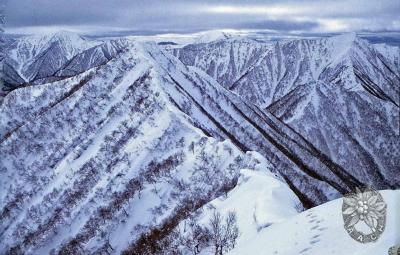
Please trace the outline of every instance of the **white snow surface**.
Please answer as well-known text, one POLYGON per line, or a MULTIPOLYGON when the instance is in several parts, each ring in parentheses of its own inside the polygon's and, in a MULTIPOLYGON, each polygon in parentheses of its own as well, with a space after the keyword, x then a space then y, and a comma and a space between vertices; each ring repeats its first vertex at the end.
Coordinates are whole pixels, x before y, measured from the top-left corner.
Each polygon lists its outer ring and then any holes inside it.
MULTIPOLYGON (((376 242, 372 243, 363 244, 356 241, 351 238, 344 229, 342 215, 342 198, 334 200, 303 212, 288 219, 282 222, 274 224, 269 227, 262 230, 258 233, 255 231, 250 231, 246 227, 246 242, 239 242, 237 247, 227 254, 232 255, 256 254, 265 255, 322 255, 338 254, 355 255, 370 255, 387 254, 389 248, 400 242, 400 220, 399 216, 400 204, 400 190, 386 190, 381 192, 384 199, 387 204, 387 218, 385 230, 380 238, 376 242)), ((261 187, 254 186, 253 189, 257 190, 261 187)), ((247 210, 244 206, 239 208, 247 210)), ((271 198, 266 197, 266 202, 271 198)), ((238 211, 238 216, 242 213, 238 211)), ((252 217, 252 214, 246 217, 252 217)))
POLYGON ((240 232, 240 236, 238 240, 238 245, 244 245, 252 240, 256 236, 258 232, 272 224, 278 223, 298 214, 295 207, 300 203, 298 199, 286 184, 278 180, 276 176, 266 171, 256 171, 249 169, 242 169, 240 178, 237 186, 224 197, 220 197, 212 201, 204 207, 204 215, 200 221, 206 225, 215 210, 219 212, 225 217, 230 211, 237 212, 238 224, 240 232))
POLYGON ((16 44, 7 55, 15 62, 15 67, 17 72, 24 80, 28 80, 33 77, 26 77, 26 73, 29 73, 30 64, 33 63, 40 54, 44 54, 46 50, 50 48, 53 43, 57 41, 61 42, 66 58, 70 59, 80 52, 101 43, 101 41, 87 40, 77 34, 66 31, 59 31, 59 32, 44 34, 33 35, 19 38, 16 42, 16 44))
POLYGON ((179 48, 189 44, 193 44, 208 43, 215 41, 232 38, 233 37, 240 37, 237 31, 229 30, 211 30, 209 31, 204 31, 195 33, 181 34, 161 34, 145 36, 128 36, 126 37, 132 40, 142 42, 157 42, 155 43, 164 42, 173 42, 177 45, 170 45, 167 47, 174 48, 179 48))

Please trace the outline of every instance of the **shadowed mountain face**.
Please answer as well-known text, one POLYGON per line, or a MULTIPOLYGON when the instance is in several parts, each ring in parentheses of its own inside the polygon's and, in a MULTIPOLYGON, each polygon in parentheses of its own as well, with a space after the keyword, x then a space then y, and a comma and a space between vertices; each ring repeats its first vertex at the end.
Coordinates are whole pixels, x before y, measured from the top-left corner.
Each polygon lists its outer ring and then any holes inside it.
POLYGON ((8 252, 46 254, 50 252, 69 254, 134 251, 145 236, 150 248, 169 235, 178 224, 213 199, 235 187, 241 169, 253 169, 255 160, 249 151, 257 151, 266 163, 258 167, 271 172, 290 187, 306 208, 326 202, 363 185, 370 185, 380 189, 399 187, 399 59, 399 49, 390 47, 375 47, 353 36, 345 36, 316 40, 304 40, 275 43, 262 43, 245 39, 230 38, 208 43, 189 45, 171 53, 152 43, 139 43, 124 39, 93 43, 71 34, 62 33, 51 36, 19 39, 8 47, 10 53, 6 58, 7 93, 0 104, 0 153, 0 176, 0 249, 8 252))
POLYGON ((398 174, 400 159, 399 119, 400 81, 400 48, 379 45, 375 47, 352 34, 347 34, 331 38, 308 40, 298 40, 264 45, 256 42, 250 43, 235 39, 218 41, 213 43, 189 45, 181 49, 177 49, 173 52, 183 63, 201 68, 216 79, 227 88, 266 111, 271 113, 304 137, 322 152, 362 182, 380 187, 398 185, 400 178, 398 174), (220 61, 220 55, 231 61, 220 61), (262 47, 262 55, 258 50, 262 47))
POLYGON ((41 84, 58 80, 79 74, 91 68, 102 65, 109 61, 126 46, 126 42, 122 39, 103 42, 89 41, 75 34, 67 32, 61 32, 44 36, 32 36, 16 40, 7 47, 4 62, 4 83, 3 94, 22 86, 29 86, 33 84, 41 84))
POLYGON ((180 49, 175 49, 174 53, 184 64, 201 68, 225 87, 239 94, 243 97, 262 106, 267 106, 281 98, 299 85, 312 82, 321 81, 340 85, 347 89, 356 90, 364 89, 377 97, 391 102, 398 106, 400 101, 397 96, 399 92, 399 48, 389 46, 376 48, 353 34, 346 34, 330 38, 307 40, 297 40, 273 43, 262 43, 246 39, 235 38, 213 42, 208 44, 197 44, 189 45, 180 49))

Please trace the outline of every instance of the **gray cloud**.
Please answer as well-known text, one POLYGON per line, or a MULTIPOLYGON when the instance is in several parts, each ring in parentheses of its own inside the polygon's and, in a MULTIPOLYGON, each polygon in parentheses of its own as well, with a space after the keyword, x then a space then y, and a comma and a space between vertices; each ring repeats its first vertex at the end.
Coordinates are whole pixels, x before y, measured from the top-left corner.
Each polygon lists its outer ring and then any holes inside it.
POLYGON ((238 24, 236 28, 245 29, 265 29, 279 31, 307 31, 311 29, 316 28, 319 26, 319 22, 307 21, 300 21, 296 22, 284 20, 263 20, 265 21, 238 24))
POLYGON ((136 33, 183 32, 191 32, 212 29, 262 29, 289 32, 293 31, 312 32, 323 32, 393 30, 400 31, 400 4, 398 0, 382 0, 378 1, 360 0, 321 0, 317 1, 307 0, 297 0, 270 1, 252 0, 243 1, 233 0, 222 0, 218 1, 208 0, 199 1, 193 0, 111 0, 8 0, 5 13, 7 19, 6 28, 10 31, 27 31, 32 30, 36 27, 55 27, 72 28, 84 32, 101 30, 122 31, 136 33))

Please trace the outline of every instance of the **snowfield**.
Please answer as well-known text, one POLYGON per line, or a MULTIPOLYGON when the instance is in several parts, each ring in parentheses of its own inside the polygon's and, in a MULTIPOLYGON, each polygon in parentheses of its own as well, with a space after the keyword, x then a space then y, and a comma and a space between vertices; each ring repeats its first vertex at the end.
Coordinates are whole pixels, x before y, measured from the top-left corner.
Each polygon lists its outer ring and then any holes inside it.
POLYGON ((238 247, 244 246, 255 238, 261 230, 269 227, 274 224, 282 222, 298 214, 298 211, 300 202, 295 195, 286 184, 276 178, 273 174, 263 171, 257 171, 246 169, 242 169, 240 178, 236 187, 225 196, 215 199, 203 207, 202 215, 200 221, 203 225, 207 224, 214 211, 220 212, 222 216, 226 216, 231 211, 236 212, 238 220, 238 224, 240 235, 237 243, 238 247))
MULTIPOLYGON (((240 234, 235 248, 228 252, 229 255, 250 255, 254 254, 265 255, 318 255, 322 254, 331 255, 368 255, 387 254, 389 248, 400 242, 400 190, 385 190, 380 192, 387 205, 386 229, 377 242, 362 244, 352 239, 345 230, 342 215, 342 198, 331 201, 300 213, 298 212, 301 208, 299 200, 286 184, 280 181, 278 177, 265 170, 269 168, 263 161, 252 170, 246 169, 241 170, 238 185, 226 195, 218 198, 203 206, 199 211, 199 223, 204 226, 208 225, 212 216, 216 211, 224 217, 230 212, 235 212, 237 216, 237 222, 240 234)), ((200 255, 211 255, 216 253, 212 247, 200 251, 200 255)), ((185 232, 185 227, 190 221, 183 221, 178 228, 181 232, 185 232)), ((255 152, 251 152, 253 158, 261 159, 255 152)), ((186 250, 183 254, 193 254, 186 250)))
MULTIPOLYGON (((386 190, 381 192, 387 205, 387 221, 385 230, 381 237, 374 243, 362 244, 352 239, 347 233, 343 225, 342 212, 342 203, 343 199, 337 199, 308 210, 289 218, 282 222, 273 224, 257 233, 256 231, 246 231, 250 227, 246 224, 238 228, 245 229, 246 242, 239 241, 237 247, 227 254, 232 255, 256 254, 263 255, 330 255, 370 255, 387 254, 390 247, 400 243, 400 190, 386 190), (251 236, 247 235, 251 232, 251 236)), ((261 188, 255 185, 254 190, 261 188)), ((239 211, 244 209, 238 206, 239 211)))

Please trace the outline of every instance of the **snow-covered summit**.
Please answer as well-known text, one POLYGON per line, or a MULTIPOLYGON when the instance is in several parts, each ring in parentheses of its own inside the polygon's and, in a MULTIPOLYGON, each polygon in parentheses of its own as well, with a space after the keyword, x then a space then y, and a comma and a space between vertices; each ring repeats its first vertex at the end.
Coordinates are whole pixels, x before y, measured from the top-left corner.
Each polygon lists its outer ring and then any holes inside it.
POLYGON ((19 38, 16 41, 12 51, 10 54, 11 57, 17 57, 13 59, 17 61, 25 62, 41 53, 43 50, 48 49, 51 44, 59 42, 65 49, 66 57, 69 58, 78 52, 98 44, 98 42, 86 39, 75 33, 68 31, 58 31, 56 32, 37 34, 19 38))
POLYGON ((46 78, 50 78, 66 64, 71 59, 78 54, 101 43, 101 42, 86 39, 75 33, 64 31, 55 32, 37 35, 33 35, 19 38, 12 43, 8 48, 4 62, 4 77, 6 85, 9 90, 24 84, 29 83, 46 78))
POLYGON ((194 43, 198 44, 203 43, 208 43, 214 41, 228 39, 236 36, 238 36, 231 33, 219 30, 214 30, 210 31, 207 31, 198 33, 195 37, 194 42, 194 43))

